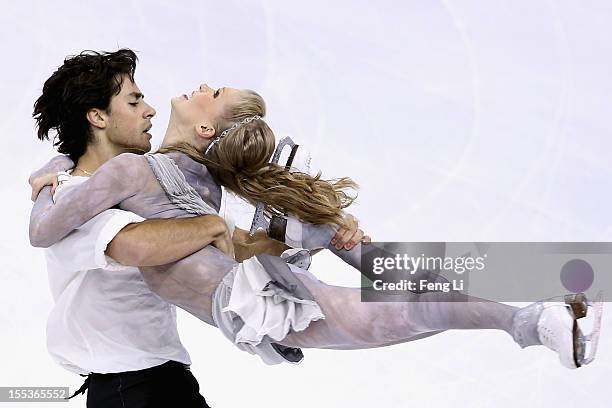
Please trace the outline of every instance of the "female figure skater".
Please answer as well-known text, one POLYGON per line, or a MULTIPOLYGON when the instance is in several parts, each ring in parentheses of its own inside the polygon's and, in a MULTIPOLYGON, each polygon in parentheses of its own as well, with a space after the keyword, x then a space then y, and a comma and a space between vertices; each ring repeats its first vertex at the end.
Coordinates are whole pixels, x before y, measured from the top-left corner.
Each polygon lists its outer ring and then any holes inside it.
MULTIPOLYGON (((585 339, 575 324, 576 315, 564 304, 541 301, 521 309, 453 292, 405 293, 402 302, 360 302, 360 289, 332 286, 318 280, 307 271, 274 256, 258 255, 239 263, 212 245, 170 265, 140 268, 145 280, 156 294, 218 328, 242 350, 258 354, 268 364, 302 360, 300 348, 358 349, 384 346, 409 341, 449 329, 496 329, 506 331, 521 347, 542 344, 557 352, 564 367, 576 368, 591 361, 584 356, 585 339)), ((172 98, 170 119, 160 153, 143 155, 124 153, 106 162, 85 182, 59 190, 55 205, 50 198, 37 201, 31 215, 30 237, 44 246, 53 244, 97 214, 116 205, 146 218, 168 218, 217 213, 220 207, 221 185, 252 203, 265 202, 270 214, 291 213, 307 224, 344 225, 341 210, 352 201, 342 190, 355 185, 349 178, 332 183, 269 163, 275 144, 273 132, 264 121, 265 107, 263 99, 253 91, 224 88, 213 90, 204 84, 190 95, 172 98)), ((586 306, 586 301, 579 297, 573 304, 586 306)), ((311 238, 306 227, 304 241, 311 238)), ((330 227, 329 241, 336 231, 330 227)), ((37 174, 49 172, 46 167, 37 174)))

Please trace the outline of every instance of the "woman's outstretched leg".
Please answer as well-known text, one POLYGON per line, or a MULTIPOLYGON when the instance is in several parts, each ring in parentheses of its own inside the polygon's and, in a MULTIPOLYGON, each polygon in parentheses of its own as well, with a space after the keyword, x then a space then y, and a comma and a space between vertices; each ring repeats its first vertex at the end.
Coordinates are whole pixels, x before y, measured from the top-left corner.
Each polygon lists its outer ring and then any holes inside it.
POLYGON ((384 295, 388 300, 395 296, 394 302, 361 302, 361 289, 332 286, 314 280, 299 272, 298 268, 290 266, 311 293, 325 315, 325 319, 313 322, 303 331, 290 333, 280 344, 292 347, 315 348, 350 349, 377 347, 409 341, 424 337, 426 333, 438 332, 450 329, 494 329, 503 330, 511 334, 514 314, 519 308, 466 295, 456 292, 431 292, 416 294, 410 292, 400 295, 384 295))
POLYGON ((361 302, 360 289, 346 288, 327 285, 304 275, 298 268, 290 267, 310 291, 325 315, 325 319, 312 322, 304 331, 291 331, 279 344, 291 347, 345 349, 353 349, 379 347, 415 340, 450 329, 497 329, 507 331, 521 348, 536 345, 543 345, 557 353, 562 365, 573 370, 594 361, 604 303, 601 296, 594 302, 588 302, 584 294, 568 295, 561 301, 550 299, 539 301, 525 307, 519 308, 455 292, 428 292, 420 294, 406 292, 394 299, 385 294, 386 302, 361 302), (575 320, 585 317, 589 306, 595 314, 593 332, 585 336, 575 320), (587 356, 587 343, 590 347, 587 356))

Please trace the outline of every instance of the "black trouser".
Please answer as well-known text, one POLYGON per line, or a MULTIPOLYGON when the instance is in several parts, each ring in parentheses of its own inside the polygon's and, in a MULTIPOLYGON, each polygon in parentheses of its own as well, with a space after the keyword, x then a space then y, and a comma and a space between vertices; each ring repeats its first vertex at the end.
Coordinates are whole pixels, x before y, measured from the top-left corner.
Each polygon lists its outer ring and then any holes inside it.
POLYGON ((204 398, 199 392, 199 385, 188 366, 174 361, 169 361, 161 365, 141 370, 107 374, 91 374, 88 378, 87 408, 111 408, 115 407, 128 408, 158 408, 167 407, 196 408, 209 408, 204 398))

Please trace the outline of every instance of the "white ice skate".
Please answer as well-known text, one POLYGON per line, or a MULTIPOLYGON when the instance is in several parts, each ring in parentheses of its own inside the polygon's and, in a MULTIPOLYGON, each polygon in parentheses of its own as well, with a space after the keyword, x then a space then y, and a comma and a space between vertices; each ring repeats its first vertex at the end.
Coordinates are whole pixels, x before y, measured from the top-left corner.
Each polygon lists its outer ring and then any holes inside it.
POLYGON ((514 316, 513 336, 517 342, 522 347, 538 344, 542 344, 557 352, 561 362, 566 368, 574 369, 591 363, 594 359, 597 351, 603 308, 603 295, 600 291, 594 302, 589 302, 584 293, 566 295, 562 298, 553 298, 538 302, 521 309, 514 316), (592 331, 584 336, 577 320, 586 317, 590 307, 593 314, 592 331))

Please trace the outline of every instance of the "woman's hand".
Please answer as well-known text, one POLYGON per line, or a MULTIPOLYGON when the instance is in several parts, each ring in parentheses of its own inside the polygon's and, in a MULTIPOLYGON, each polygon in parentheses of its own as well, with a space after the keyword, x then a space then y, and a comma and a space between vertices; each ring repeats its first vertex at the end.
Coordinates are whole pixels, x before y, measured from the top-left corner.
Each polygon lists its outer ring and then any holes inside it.
POLYGON ((43 188, 48 185, 51 185, 51 194, 53 195, 58 185, 58 177, 57 173, 52 173, 42 176, 38 177, 33 180, 31 184, 32 191, 31 198, 32 201, 36 201, 36 199, 43 188))
POLYGON ((367 243, 371 242, 371 236, 365 235, 362 230, 358 228, 358 220, 349 213, 345 218, 349 228, 340 228, 330 243, 335 246, 335 248, 339 250, 343 248, 347 250, 351 249, 360 242, 367 243))

